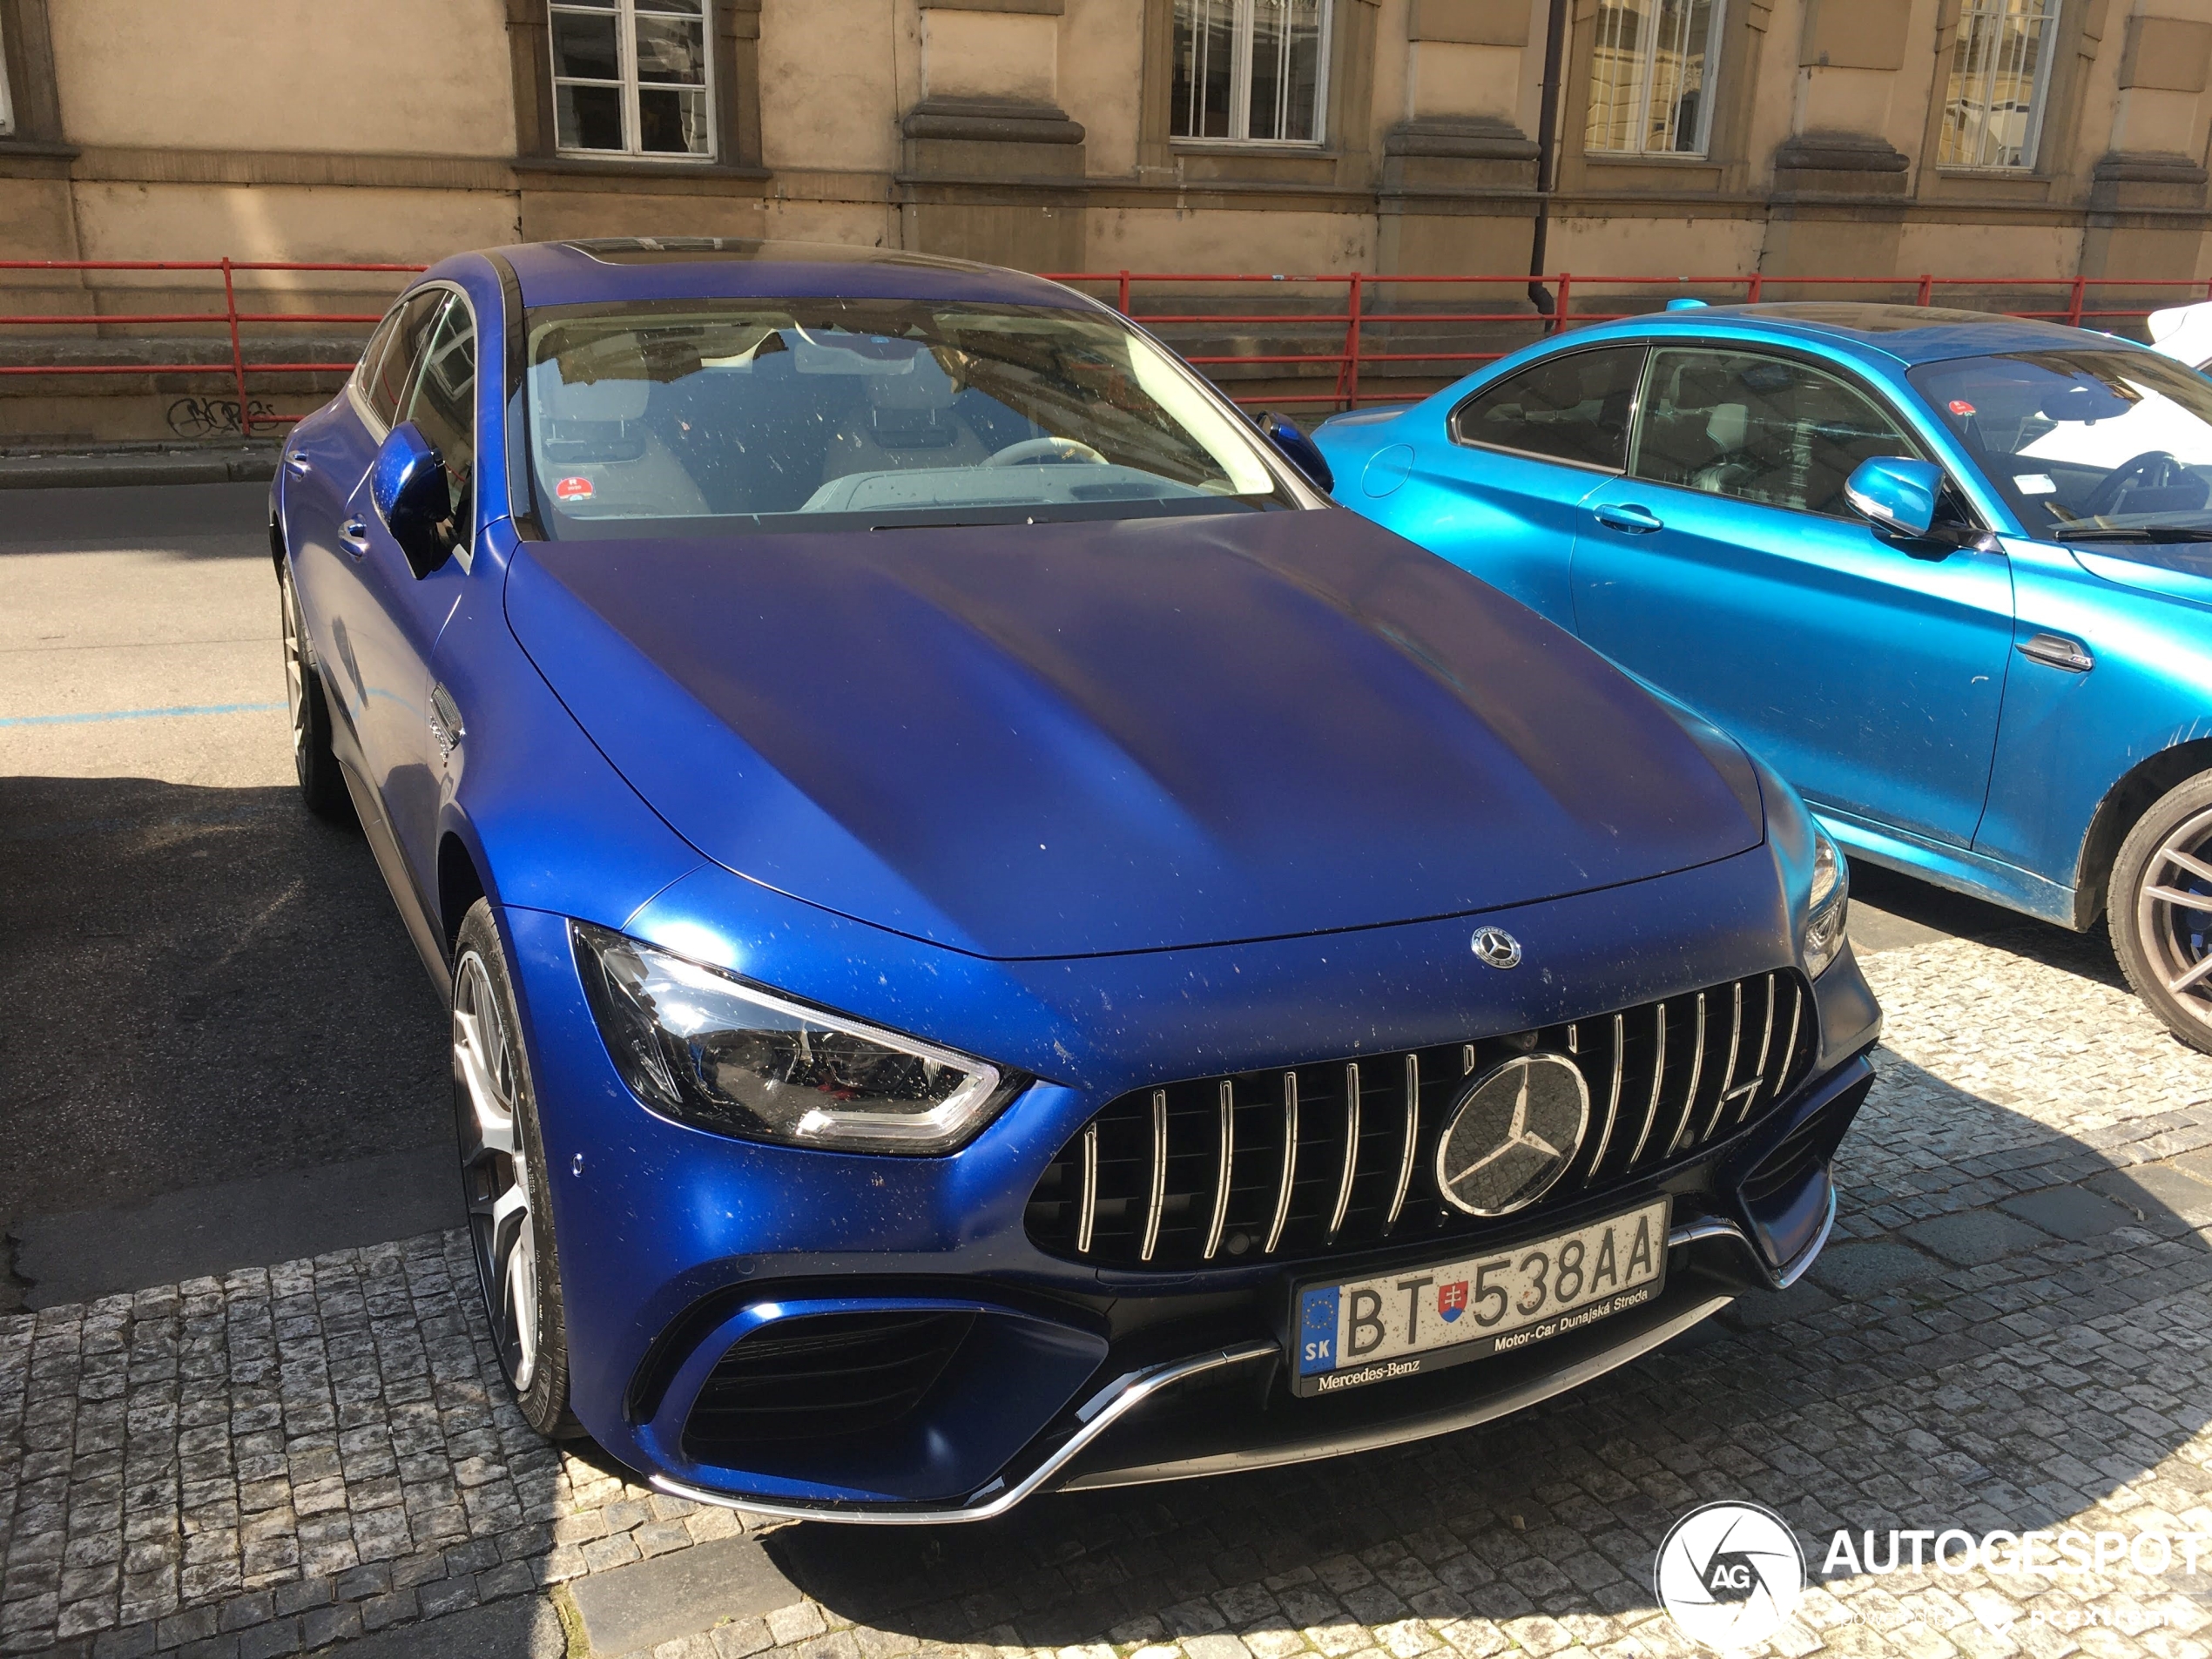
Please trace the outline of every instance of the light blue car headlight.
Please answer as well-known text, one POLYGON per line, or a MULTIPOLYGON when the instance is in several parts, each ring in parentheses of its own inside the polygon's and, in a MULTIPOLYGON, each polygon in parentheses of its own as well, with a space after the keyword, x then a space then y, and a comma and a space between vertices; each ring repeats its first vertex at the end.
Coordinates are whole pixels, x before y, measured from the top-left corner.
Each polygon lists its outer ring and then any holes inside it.
POLYGON ((1848 867, 1832 838, 1816 824, 1814 827, 1814 858, 1801 942, 1801 955, 1807 972, 1817 978, 1831 965, 1841 951, 1845 935, 1848 906, 1848 867))

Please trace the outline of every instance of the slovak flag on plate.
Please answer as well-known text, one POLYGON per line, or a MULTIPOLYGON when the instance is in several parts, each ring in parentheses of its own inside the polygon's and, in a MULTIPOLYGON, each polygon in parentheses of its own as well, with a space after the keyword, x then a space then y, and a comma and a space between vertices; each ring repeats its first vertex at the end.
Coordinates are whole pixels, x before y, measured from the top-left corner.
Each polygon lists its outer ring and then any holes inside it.
POLYGON ((1440 1286, 1438 1292, 1438 1313, 1447 1323, 1454 1322, 1467 1309, 1468 1285, 1465 1280, 1440 1286))

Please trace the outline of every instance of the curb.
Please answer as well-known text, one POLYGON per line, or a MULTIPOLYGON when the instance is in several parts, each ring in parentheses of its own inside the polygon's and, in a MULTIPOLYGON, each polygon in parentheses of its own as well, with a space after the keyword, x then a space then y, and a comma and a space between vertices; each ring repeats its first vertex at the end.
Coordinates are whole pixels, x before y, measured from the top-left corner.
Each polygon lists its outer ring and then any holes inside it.
POLYGON ((129 486, 265 482, 273 477, 277 461, 275 450, 196 455, 174 453, 0 457, 0 489, 92 488, 129 486))

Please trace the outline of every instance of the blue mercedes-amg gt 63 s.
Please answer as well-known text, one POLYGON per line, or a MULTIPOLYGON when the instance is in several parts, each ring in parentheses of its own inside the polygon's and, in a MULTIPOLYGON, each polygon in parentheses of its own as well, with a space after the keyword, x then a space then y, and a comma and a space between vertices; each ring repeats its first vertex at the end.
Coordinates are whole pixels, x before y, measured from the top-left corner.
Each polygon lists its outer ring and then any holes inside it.
POLYGON ((1878 305, 1794 303, 1710 308, 1680 300, 1664 313, 1554 336, 1402 410, 1338 417, 1314 435, 1348 504, 1514 596, 1740 738, 1797 786, 1851 854, 2081 931, 2105 917, 2119 962, 2141 998, 2183 1042, 2212 1051, 2212 381, 2148 350, 2101 334, 1971 312, 1878 305))
POLYGON ((746 243, 587 241, 462 254, 430 271, 379 327, 349 385, 287 442, 271 503, 300 781, 311 807, 357 816, 450 1014, 460 1165, 491 1331, 527 1420, 549 1435, 586 1433, 669 1492, 776 1514, 886 1521, 988 1517, 1040 1490, 1106 1486, 1339 1453, 1472 1425, 1584 1381, 1807 1267, 1833 1218, 1830 1161, 1867 1090, 1879 1015, 1846 942, 1844 867, 1791 789, 1730 740, 1512 599, 1329 502, 1231 402, 1116 314, 1039 278, 906 254, 746 243))

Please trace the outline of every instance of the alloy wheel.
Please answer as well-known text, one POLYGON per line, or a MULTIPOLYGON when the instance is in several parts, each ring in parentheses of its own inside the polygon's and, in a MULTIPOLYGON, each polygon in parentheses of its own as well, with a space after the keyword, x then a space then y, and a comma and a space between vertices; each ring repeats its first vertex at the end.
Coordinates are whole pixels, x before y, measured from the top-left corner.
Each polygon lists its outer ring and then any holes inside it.
POLYGON ((2167 836, 2145 865, 2138 890, 2136 927, 2148 967, 2173 997, 2205 1022, 2212 1025, 2212 809, 2191 816, 2167 836))
POLYGON ((292 738, 296 768, 305 779, 310 737, 310 714, 307 672, 297 604, 289 580, 280 583, 282 641, 292 738))
POLYGON ((538 1287, 536 1238, 529 1168, 517 1120, 517 1083, 510 1037, 496 991, 481 954, 472 949, 464 954, 455 969, 452 1037, 456 1114, 469 1224, 495 1340, 516 1392, 528 1391, 538 1364, 538 1287))

